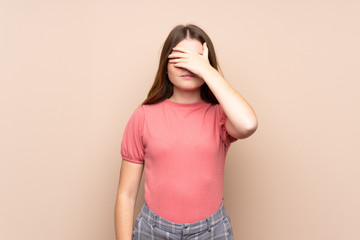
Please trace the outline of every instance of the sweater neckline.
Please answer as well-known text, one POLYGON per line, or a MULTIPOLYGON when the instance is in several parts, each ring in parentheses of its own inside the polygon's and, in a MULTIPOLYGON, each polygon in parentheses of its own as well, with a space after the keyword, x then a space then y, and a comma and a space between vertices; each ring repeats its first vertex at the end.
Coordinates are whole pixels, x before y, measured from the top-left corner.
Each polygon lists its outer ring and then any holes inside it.
POLYGON ((197 102, 191 103, 181 103, 175 102, 171 100, 168 98, 164 100, 166 101, 164 102, 166 102, 172 105, 182 107, 186 107, 199 106, 207 104, 208 103, 203 100, 201 100, 197 102))

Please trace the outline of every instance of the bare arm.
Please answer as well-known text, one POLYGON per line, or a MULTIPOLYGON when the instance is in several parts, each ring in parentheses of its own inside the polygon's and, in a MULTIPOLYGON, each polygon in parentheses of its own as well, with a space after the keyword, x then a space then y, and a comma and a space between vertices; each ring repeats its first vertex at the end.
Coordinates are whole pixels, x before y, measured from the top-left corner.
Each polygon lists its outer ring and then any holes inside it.
POLYGON ((258 125, 257 118, 254 111, 249 104, 225 79, 215 68, 211 66, 208 57, 208 49, 205 41, 203 44, 203 53, 199 54, 187 49, 180 47, 173 47, 174 52, 167 57, 172 58, 168 61, 174 63, 176 67, 184 68, 201 77, 206 83, 220 104, 228 118, 225 125, 227 132, 235 138, 240 139, 246 138, 253 134, 256 130, 258 125))
POLYGON ((216 69, 211 68, 208 72, 204 77, 207 84, 217 99, 224 110, 228 118, 225 125, 227 130, 230 135, 238 139, 246 138, 253 134, 256 131, 258 123, 255 113, 249 104, 223 77, 216 69))
POLYGON ((134 220, 134 210, 142 175, 144 165, 135 163, 129 161, 123 160, 121 166, 119 183, 116 202, 115 207, 115 231, 117 240, 132 240, 132 235, 134 220))

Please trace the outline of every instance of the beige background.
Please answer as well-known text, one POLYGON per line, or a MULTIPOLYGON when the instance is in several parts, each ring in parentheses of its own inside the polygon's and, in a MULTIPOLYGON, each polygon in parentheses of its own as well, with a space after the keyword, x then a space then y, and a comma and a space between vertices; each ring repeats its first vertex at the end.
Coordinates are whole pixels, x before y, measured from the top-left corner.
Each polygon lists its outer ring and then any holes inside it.
MULTIPOLYGON (((120 146, 123 131, 131 114, 144 99, 153 81, 159 58, 161 46, 170 30, 178 24, 193 23, 203 28, 213 40, 225 77, 236 90, 247 99, 257 113, 260 126, 254 135, 231 145, 226 162, 224 193, 226 208, 232 220, 235 239, 252 240, 321 240, 360 239, 360 205, 359 103, 360 1, 312 1, 308 0, 284 1, 253 0, 249 1, 111 1, 107 0, 25 1, 1 0, 0 5, 0 101, 1 105, 0 220, 0 239, 33 240, 89 240, 114 239, 114 207, 121 163, 120 146)), ((144 198, 142 185, 137 204, 137 213, 144 198)))

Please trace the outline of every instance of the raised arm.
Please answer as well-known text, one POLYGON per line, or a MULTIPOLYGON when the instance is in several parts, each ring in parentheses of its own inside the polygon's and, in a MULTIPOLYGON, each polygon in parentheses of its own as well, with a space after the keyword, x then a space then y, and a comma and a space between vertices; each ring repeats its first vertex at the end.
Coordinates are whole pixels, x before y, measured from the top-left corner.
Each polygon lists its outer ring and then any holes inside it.
POLYGON ((258 125, 257 120, 255 113, 247 101, 228 83, 216 69, 212 68, 213 69, 209 69, 208 73, 204 75, 204 80, 219 102, 227 116, 226 129, 230 135, 238 139, 246 138, 253 134, 256 130, 258 125))
POLYGON ((175 66, 187 69, 188 70, 201 77, 206 83, 219 102, 227 116, 226 129, 230 135, 238 139, 248 137, 256 131, 258 123, 255 113, 251 107, 247 102, 224 78, 215 68, 210 65, 208 57, 208 49, 205 41, 204 43, 202 55, 181 47, 173 47, 174 52, 168 56, 170 58, 169 62, 173 62, 175 66))

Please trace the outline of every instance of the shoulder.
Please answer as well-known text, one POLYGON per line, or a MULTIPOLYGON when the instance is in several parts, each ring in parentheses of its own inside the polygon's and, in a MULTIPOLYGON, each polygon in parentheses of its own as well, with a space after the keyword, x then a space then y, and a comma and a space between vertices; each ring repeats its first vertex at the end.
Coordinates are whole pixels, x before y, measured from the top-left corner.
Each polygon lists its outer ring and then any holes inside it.
POLYGON ((221 117, 222 117, 226 114, 225 113, 221 105, 219 104, 214 104, 213 106, 216 113, 218 115, 221 117))
MULTIPOLYGON (((156 112, 163 109, 165 106, 165 101, 162 101, 157 103, 151 104, 146 104, 142 105, 137 108, 138 109, 141 109, 142 112, 143 110, 144 115, 146 113, 151 113, 156 112)), ((140 110, 137 110, 139 111, 140 111, 140 110)))
POLYGON ((158 114, 160 109, 161 103, 155 103, 157 104, 152 104, 140 105, 135 108, 131 114, 129 118, 130 121, 133 121, 144 122, 146 118, 146 116, 151 116, 155 114, 158 114))
POLYGON ((208 104, 208 112, 210 109, 210 113, 211 111, 213 115, 214 114, 215 117, 219 117, 219 118, 223 117, 224 113, 224 111, 221 106, 221 105, 217 103, 218 104, 208 104))
POLYGON ((137 117, 135 118, 143 117, 144 115, 144 108, 143 106, 139 106, 137 107, 136 107, 132 114, 131 118, 137 117))

